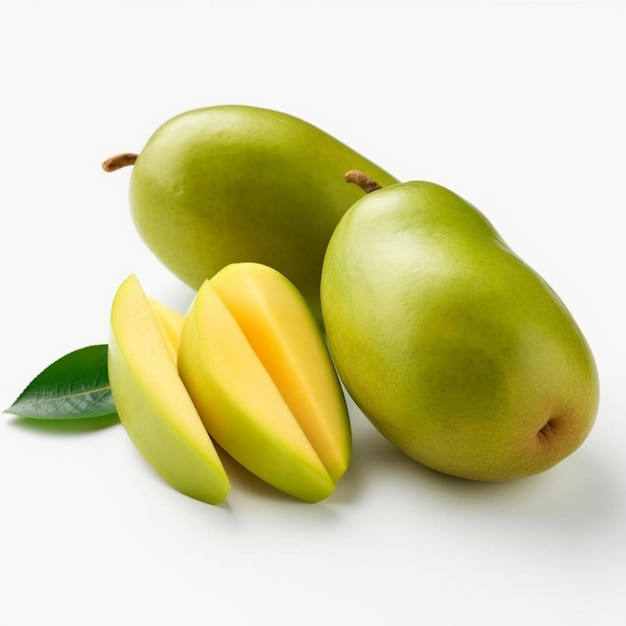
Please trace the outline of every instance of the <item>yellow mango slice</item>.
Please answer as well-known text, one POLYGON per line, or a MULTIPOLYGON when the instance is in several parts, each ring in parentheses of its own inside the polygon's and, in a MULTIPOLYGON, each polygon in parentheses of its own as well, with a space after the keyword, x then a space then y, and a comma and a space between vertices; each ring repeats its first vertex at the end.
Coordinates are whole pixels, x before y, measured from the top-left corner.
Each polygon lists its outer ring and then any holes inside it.
POLYGON ((170 353, 172 360, 176 362, 178 347, 183 325, 184 319, 183 315, 153 298, 148 298, 149 303, 158 320, 160 329, 163 333, 167 347, 170 353))
POLYGON ((112 394, 120 420, 140 453, 159 475, 177 490, 193 498, 212 504, 218 504, 224 501, 230 489, 230 483, 214 446, 177 371, 176 358, 179 336, 183 323, 182 316, 157 301, 147 298, 136 276, 131 274, 121 285, 114 296, 111 312, 111 328, 108 359, 108 371, 112 394))
POLYGON ((351 434, 345 400, 320 329, 303 297, 285 277, 269 267, 255 263, 236 263, 228 266, 202 285, 185 319, 178 352, 179 372, 211 437, 232 456, 256 475, 281 490, 305 501, 316 502, 329 496, 348 466, 351 453, 351 434))

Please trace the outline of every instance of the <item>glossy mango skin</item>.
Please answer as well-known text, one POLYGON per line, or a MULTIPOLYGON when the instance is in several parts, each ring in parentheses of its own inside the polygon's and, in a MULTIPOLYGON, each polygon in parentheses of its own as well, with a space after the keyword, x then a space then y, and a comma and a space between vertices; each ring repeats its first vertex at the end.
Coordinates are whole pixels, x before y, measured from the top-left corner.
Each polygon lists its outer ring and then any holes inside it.
POLYGON ((327 339, 337 368, 349 394, 382 434, 409 456, 435 470, 469 479, 489 481, 519 478, 548 469, 576 450, 587 436, 595 420, 599 395, 598 377, 592 352, 568 309, 543 279, 510 250, 488 220, 476 209, 453 192, 433 183, 417 181, 394 185, 363 197, 344 216, 330 241, 322 273, 321 296, 327 339))
POLYGON ((322 262, 327 243, 339 219, 361 194, 359 189, 345 182, 343 176, 350 169, 360 169, 384 185, 397 182, 392 176, 345 145, 311 124, 287 114, 267 109, 240 105, 224 105, 193 110, 174 117, 157 129, 138 156, 133 167, 130 185, 131 212, 138 232, 157 258, 183 281, 195 289, 225 266, 237 262, 252 261, 271 266, 286 276, 304 296, 320 321, 319 285, 322 262))

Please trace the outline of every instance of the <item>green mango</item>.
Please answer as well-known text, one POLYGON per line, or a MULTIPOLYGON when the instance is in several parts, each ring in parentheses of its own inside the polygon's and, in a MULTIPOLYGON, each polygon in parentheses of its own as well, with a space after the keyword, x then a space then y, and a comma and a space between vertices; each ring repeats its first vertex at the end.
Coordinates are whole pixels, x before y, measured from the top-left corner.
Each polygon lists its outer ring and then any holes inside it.
POLYGON ((571 314, 549 285, 510 249, 483 214, 452 191, 431 182, 413 181, 377 189, 359 199, 341 220, 330 241, 324 263, 321 282, 321 300, 328 343, 338 371, 351 397, 377 429, 404 453, 429 468, 458 477, 486 481, 516 479, 549 469, 577 449, 588 435, 595 420, 599 398, 598 375, 592 352, 571 314))
POLYGON ((197 109, 180 114, 159 127, 139 154, 125 153, 104 161, 103 168, 109 171, 133 164, 130 182, 130 206, 133 219, 139 234, 158 259, 183 281, 195 289, 225 266, 237 262, 256 262, 270 266, 282 273, 301 291, 320 322, 319 284, 324 252, 333 230, 344 213, 359 197, 360 191, 342 180, 346 170, 357 168, 387 184, 398 182, 392 176, 319 128, 288 114, 252 106, 224 105, 197 109))

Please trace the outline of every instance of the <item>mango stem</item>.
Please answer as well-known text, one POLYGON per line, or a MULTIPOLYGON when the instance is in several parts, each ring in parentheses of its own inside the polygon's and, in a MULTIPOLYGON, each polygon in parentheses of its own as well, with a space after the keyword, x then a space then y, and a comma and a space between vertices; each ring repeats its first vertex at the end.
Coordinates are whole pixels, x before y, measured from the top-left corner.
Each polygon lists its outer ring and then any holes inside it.
POLYGON ((102 164, 103 169, 108 172, 111 172, 134 164, 138 156, 137 154, 133 153, 122 153, 111 157, 105 160, 102 164))
POLYGON ((377 182, 359 170, 349 170, 344 176, 345 182, 353 183, 360 187, 366 194, 382 188, 377 182))

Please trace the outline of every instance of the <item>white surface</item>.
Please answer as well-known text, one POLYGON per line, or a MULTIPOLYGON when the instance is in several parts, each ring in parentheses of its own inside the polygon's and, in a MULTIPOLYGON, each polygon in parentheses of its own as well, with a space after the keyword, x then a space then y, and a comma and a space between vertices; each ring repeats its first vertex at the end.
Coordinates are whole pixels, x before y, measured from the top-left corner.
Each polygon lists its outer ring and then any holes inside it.
POLYGON ((118 424, 95 432, 29 427, 5 414, 0 422, 0 623, 8 625, 193 624, 490 624, 626 624, 626 476, 624 247, 626 111, 624 80, 626 12, 624 2, 299 2, 160 2, 46 3, 25 1, 0 8, 2 209, 0 213, 2 381, 0 403, 4 409, 40 369, 72 349, 107 340, 109 305, 117 285, 135 271, 149 294, 183 310, 192 295, 152 257, 134 231, 127 205, 128 170, 105 175, 100 161, 118 151, 138 151, 160 122, 191 107, 235 102, 278 108, 312 121, 404 179, 425 178, 447 185, 484 210, 514 249, 542 274, 567 302, 594 349, 602 380, 602 399, 596 427, 580 451, 546 474, 509 484, 487 485, 459 481, 429 472, 394 451, 353 409, 354 463, 332 498, 316 506, 297 503, 233 471, 233 491, 226 506, 212 507, 187 499, 162 483, 143 462, 118 424))

